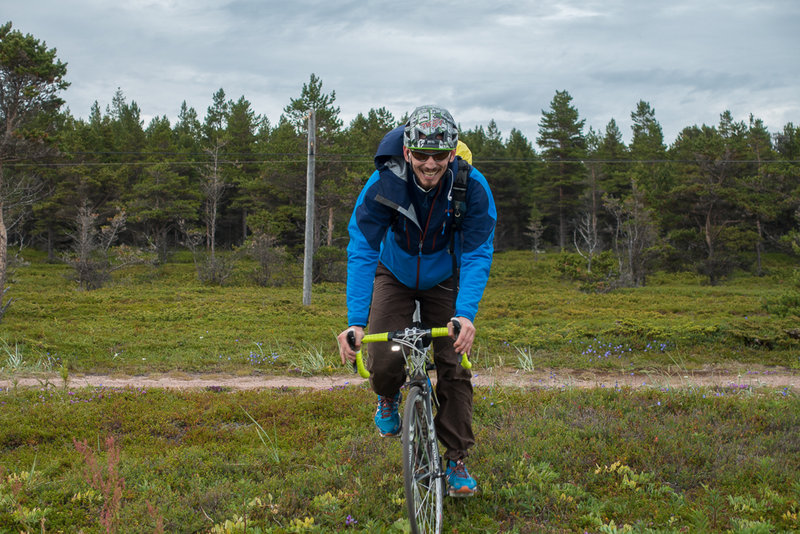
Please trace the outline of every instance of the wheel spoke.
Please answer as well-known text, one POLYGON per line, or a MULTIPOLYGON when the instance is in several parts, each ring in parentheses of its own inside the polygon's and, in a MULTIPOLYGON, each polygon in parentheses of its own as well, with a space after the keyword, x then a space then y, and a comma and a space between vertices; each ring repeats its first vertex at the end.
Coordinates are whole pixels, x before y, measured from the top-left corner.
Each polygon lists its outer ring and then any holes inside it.
POLYGON ((403 435, 404 457, 404 470, 407 506, 412 532, 440 532, 442 519, 442 482, 439 471, 440 463, 429 399, 419 387, 411 388, 406 403, 403 435))

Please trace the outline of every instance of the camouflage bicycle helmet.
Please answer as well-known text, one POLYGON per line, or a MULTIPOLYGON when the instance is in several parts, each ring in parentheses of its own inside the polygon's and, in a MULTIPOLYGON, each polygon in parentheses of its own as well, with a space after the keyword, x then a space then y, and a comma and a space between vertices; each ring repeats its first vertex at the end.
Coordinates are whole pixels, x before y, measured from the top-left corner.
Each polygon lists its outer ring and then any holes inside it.
POLYGON ((456 150, 458 139, 458 129, 450 113, 444 108, 431 105, 424 105, 416 108, 411 114, 404 131, 404 146, 413 150, 456 150))

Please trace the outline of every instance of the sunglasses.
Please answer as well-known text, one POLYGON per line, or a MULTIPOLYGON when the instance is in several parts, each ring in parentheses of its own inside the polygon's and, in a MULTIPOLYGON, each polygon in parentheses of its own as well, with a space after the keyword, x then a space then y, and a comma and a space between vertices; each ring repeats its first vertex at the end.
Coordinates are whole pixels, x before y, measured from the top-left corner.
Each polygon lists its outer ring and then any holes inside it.
POLYGON ((413 158, 419 162, 422 163, 426 162, 429 158, 433 158, 437 162, 442 162, 448 159, 451 155, 451 151, 444 151, 432 153, 423 152, 415 151, 410 151, 413 158))

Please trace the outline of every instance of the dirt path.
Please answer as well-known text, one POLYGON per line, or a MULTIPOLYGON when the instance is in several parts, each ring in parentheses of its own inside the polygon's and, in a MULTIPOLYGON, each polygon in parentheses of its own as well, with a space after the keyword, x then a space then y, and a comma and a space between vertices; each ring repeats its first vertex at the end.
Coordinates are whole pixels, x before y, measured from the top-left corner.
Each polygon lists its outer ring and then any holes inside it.
MULTIPOLYGON (((618 373, 582 370, 548 369, 527 372, 511 369, 488 369, 474 373, 473 384, 479 387, 503 386, 557 388, 564 387, 582 388, 603 387, 682 387, 699 386, 744 388, 752 387, 789 388, 800 391, 800 371, 791 369, 749 366, 745 369, 721 368, 675 372, 661 370, 650 372, 618 373)), ((73 388, 90 387, 131 387, 186 389, 199 389, 222 388, 239 389, 290 388, 327 389, 363 384, 365 380, 355 375, 340 375, 305 377, 295 376, 244 376, 172 373, 168 374, 137 376, 113 375, 70 375, 68 386, 73 388)), ((39 376, 0 377, 0 388, 7 389, 15 386, 38 387, 49 385, 62 386, 62 379, 56 375, 37 375, 39 376)))

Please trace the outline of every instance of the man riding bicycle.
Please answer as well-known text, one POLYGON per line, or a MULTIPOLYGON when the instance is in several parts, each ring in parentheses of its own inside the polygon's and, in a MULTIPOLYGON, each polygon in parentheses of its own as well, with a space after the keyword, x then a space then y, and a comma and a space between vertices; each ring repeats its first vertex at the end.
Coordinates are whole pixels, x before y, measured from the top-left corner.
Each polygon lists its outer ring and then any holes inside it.
MULTIPOLYGON (((451 318, 458 318, 462 327, 457 339, 439 338, 432 341, 437 379, 436 391, 439 407, 435 422, 438 437, 446 449, 447 479, 451 494, 466 496, 476 493, 477 485, 463 464, 474 441, 472 426, 472 387, 470 371, 461 367, 459 355, 470 352, 475 336, 474 319, 488 279, 492 259, 496 211, 490 188, 483 175, 456 157, 458 129, 450 113, 441 107, 427 105, 414 109, 407 123, 386 135, 375 156, 376 168, 359 195, 349 223, 347 298, 349 328, 338 336, 342 362, 355 360, 355 352, 347 342, 348 332, 354 332, 356 347, 360 347, 367 322, 372 332, 394 331, 411 325, 416 300, 420 302, 422 322, 427 325, 448 325, 452 333, 451 318), (459 231, 454 232, 454 187, 460 166, 466 178, 466 197, 459 231)), ((381 436, 397 436, 401 428, 398 406, 401 399, 400 389, 405 381, 403 355, 384 344, 375 344, 370 350, 369 366, 371 387, 379 396, 375 421, 381 436)))

